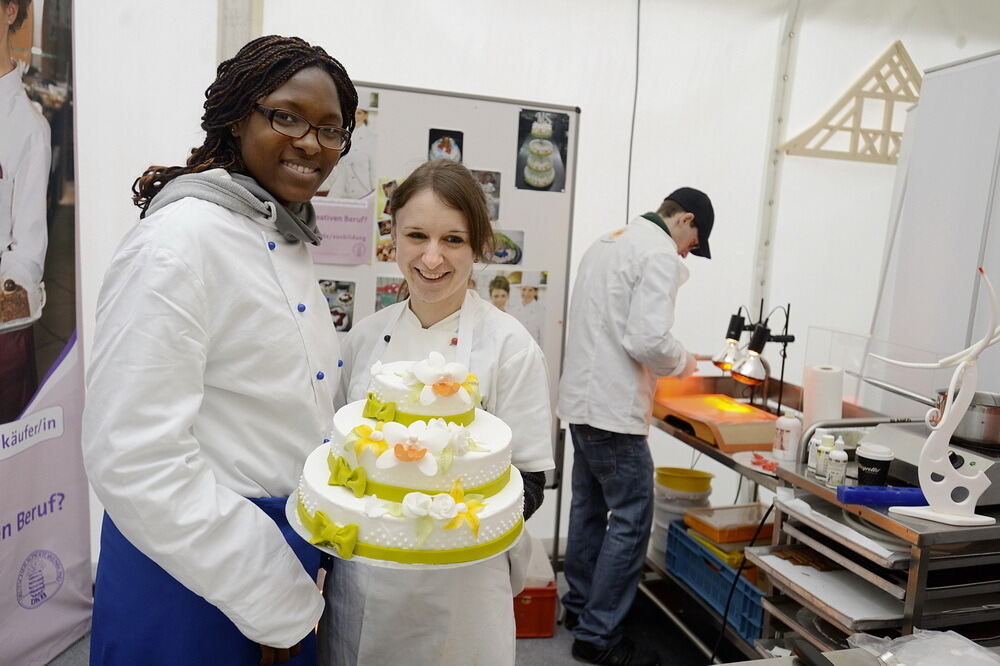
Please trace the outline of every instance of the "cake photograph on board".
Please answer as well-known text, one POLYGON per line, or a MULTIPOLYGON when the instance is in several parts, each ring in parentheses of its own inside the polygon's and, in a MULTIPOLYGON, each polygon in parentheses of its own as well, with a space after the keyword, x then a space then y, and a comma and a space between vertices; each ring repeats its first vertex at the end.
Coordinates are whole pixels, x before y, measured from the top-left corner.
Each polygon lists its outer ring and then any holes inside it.
POLYGON ((488 214, 490 221, 495 223, 499 218, 500 195, 501 179, 501 173, 496 171, 473 170, 471 172, 479 184, 486 198, 488 214))
POLYGON ((428 143, 428 160, 445 159, 460 163, 463 161, 462 154, 464 132, 456 130, 430 129, 428 143))
POLYGON ((292 527, 311 543, 335 556, 393 568, 464 566, 496 556, 516 544, 523 529, 523 486, 519 472, 511 466, 511 430, 503 421, 481 409, 478 379, 459 363, 448 362, 435 351, 423 360, 374 364, 368 398, 348 404, 336 412, 329 441, 314 450, 306 460, 297 492, 290 497, 287 508, 292 527))
POLYGON ((567 152, 567 141, 569 118, 567 114, 538 110, 522 109, 519 116, 517 167, 515 175, 515 184, 518 189, 560 192, 565 190, 565 163, 567 152))

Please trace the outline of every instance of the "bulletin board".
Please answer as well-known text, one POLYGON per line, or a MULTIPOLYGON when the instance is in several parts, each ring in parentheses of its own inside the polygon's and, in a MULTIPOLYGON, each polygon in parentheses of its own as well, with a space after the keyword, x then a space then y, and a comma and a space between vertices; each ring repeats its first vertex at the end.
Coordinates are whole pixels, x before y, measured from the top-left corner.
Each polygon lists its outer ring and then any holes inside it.
POLYGON ((314 252, 317 274, 338 330, 346 331, 363 318, 396 301, 401 274, 394 261, 389 234, 388 194, 415 168, 430 158, 458 160, 475 174, 486 195, 498 247, 493 264, 475 264, 472 277, 476 291, 488 302, 494 294, 500 307, 522 321, 541 346, 547 360, 552 404, 554 408, 562 357, 568 286, 567 282, 572 225, 579 108, 541 103, 357 82, 360 109, 350 151, 338 164, 313 201, 324 241, 314 252), (507 287, 507 302, 503 303, 504 279, 507 287))

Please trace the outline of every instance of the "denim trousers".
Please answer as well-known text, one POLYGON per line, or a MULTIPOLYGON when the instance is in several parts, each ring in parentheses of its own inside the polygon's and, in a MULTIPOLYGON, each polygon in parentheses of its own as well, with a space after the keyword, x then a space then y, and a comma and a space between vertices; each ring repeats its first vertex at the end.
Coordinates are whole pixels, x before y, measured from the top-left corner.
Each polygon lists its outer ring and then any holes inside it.
POLYGON ((574 461, 572 473, 572 498, 565 561, 565 576, 570 589, 563 599, 564 607, 578 615, 578 623, 573 631, 575 638, 603 647, 613 646, 621 640, 623 622, 634 600, 642 571, 650 532, 653 509, 653 465, 646 436, 615 433, 582 424, 570 424, 574 451, 574 461))

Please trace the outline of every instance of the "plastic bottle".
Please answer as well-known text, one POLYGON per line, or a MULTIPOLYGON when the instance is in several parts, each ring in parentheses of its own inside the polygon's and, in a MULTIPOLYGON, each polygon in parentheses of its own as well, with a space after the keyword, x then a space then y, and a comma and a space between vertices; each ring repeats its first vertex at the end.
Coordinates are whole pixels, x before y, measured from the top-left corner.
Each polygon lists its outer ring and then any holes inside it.
POLYGON ((808 445, 807 460, 807 469, 815 474, 817 459, 817 451, 819 443, 819 438, 815 436, 811 437, 808 445))
POLYGON ((827 474, 827 469, 828 457, 834 447, 834 437, 831 435, 823 435, 817 448, 817 452, 816 469, 815 473, 818 478, 826 479, 827 474))
POLYGON ((833 450, 829 452, 826 468, 827 475, 825 484, 829 487, 835 488, 846 483, 846 470, 848 458, 848 454, 845 450, 845 443, 842 437, 838 436, 833 450))
POLYGON ((797 461, 799 440, 801 436, 802 424, 800 420, 786 411, 783 416, 775 420, 775 433, 772 454, 775 459, 788 461, 797 461))

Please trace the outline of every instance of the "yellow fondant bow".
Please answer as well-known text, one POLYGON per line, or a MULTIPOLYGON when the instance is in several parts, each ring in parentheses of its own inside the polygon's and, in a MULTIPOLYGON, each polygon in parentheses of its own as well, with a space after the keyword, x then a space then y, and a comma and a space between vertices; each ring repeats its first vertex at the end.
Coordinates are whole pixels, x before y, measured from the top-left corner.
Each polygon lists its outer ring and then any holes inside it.
POLYGON ((362 414, 363 417, 385 422, 394 421, 396 413, 396 404, 393 402, 382 402, 377 399, 373 393, 368 393, 362 414))
POLYGON ((359 498, 364 495, 367 484, 366 473, 364 468, 359 466, 357 469, 352 470, 347 460, 342 456, 335 456, 330 451, 327 461, 330 474, 328 485, 337 486, 344 486, 352 490, 355 497, 359 498))
POLYGON ((358 529, 356 524, 350 524, 340 527, 331 521, 323 511, 317 510, 311 518, 300 500, 297 511, 299 518, 303 525, 313 536, 308 540, 312 545, 328 544, 334 547, 342 558, 348 559, 352 557, 357 541, 357 533, 358 529))

